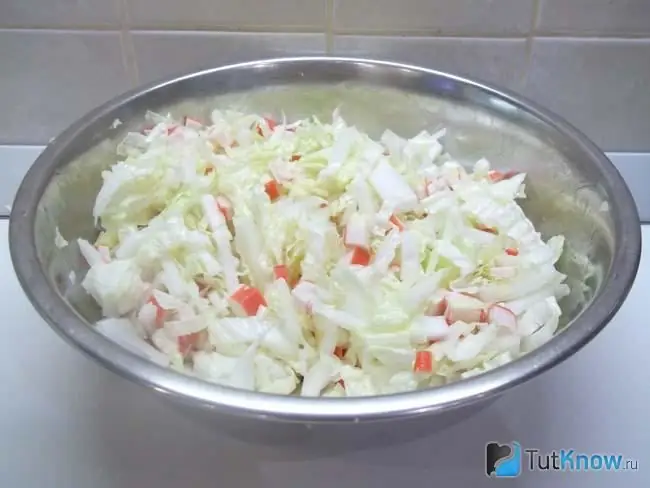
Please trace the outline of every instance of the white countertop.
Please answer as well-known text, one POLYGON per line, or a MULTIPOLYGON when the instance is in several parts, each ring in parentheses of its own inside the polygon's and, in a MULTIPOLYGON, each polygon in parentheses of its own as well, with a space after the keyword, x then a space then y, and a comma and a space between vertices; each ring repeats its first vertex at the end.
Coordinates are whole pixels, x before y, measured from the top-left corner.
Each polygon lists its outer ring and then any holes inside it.
POLYGON ((637 488, 650 486, 650 429, 647 421, 650 410, 650 367, 645 363, 650 346, 650 323, 644 310, 650 293, 650 227, 643 226, 644 254, 637 280, 625 304, 610 325, 579 353, 551 371, 509 393, 476 416, 432 436, 400 445, 384 446, 334 456, 294 459, 283 451, 244 444, 208 430, 137 387, 100 368, 57 337, 32 308, 17 282, 10 260, 7 239, 8 220, 0 220, 0 296, 6 347, 0 357, 0 487, 51 488, 189 488, 218 487, 257 488, 293 487, 326 488, 408 486, 458 488, 506 485, 511 487, 572 488, 577 486, 637 488), (485 475, 484 448, 487 441, 519 441, 523 448, 574 449, 588 453, 614 453, 638 460, 639 471, 575 473, 524 473, 518 478, 505 481, 488 479, 485 475))

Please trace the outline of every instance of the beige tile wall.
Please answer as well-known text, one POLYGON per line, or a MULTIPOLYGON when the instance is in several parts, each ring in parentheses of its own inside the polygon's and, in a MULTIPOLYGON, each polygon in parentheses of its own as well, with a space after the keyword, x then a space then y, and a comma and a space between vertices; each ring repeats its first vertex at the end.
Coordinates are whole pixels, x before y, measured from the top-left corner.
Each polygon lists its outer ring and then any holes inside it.
POLYGON ((156 79, 209 66, 255 58, 305 54, 353 55, 404 61, 476 77, 518 91, 562 114, 607 150, 650 151, 650 0, 219 0, 0 0, 0 143, 43 143, 90 108, 133 86, 156 79))

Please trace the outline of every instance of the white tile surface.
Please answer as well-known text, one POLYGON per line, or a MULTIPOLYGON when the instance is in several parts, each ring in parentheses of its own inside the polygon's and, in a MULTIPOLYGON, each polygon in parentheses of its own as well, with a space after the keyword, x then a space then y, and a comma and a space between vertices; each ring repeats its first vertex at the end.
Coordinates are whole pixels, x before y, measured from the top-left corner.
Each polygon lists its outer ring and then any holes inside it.
POLYGON ((87 32, 32 30, 0 30, 0 134, 0 143, 9 142, 16 144, 25 143, 36 144, 46 142, 86 112, 130 87, 129 82, 123 63, 119 32, 87 32))
POLYGON ((540 0, 540 8, 537 32, 577 35, 634 35, 650 33, 650 1, 644 0, 540 0))
POLYGON ((420 32, 425 31, 429 34, 470 34, 474 35, 497 34, 513 34, 528 33, 532 25, 534 0, 404 0, 400 1, 390 0, 334 0, 334 29, 348 33, 380 31, 385 32, 420 32))
MULTIPOLYGON (((523 473, 521 477, 501 483, 511 487, 541 488, 610 487, 644 488, 650 485, 650 431, 644 427, 650 405, 650 370, 639 363, 650 347, 650 329, 641 312, 650 293, 650 268, 644 260, 633 290, 614 321, 582 351, 550 372, 509 393, 480 414, 434 436, 399 445, 380 445, 371 449, 319 458, 303 454, 300 460, 284 454, 279 448, 265 449, 232 440, 203 427, 135 386, 100 368, 67 345, 46 326, 27 301, 13 274, 7 247, 7 221, 0 221, 0 307, 3 327, 10 329, 11 342, 0 357, 0 383, 4 391, 0 408, 0 478, 2 486, 31 488, 214 487, 278 488, 297 487, 324 488, 419 486, 440 486, 455 488, 502 486, 484 475, 484 444, 489 441, 520 441, 524 448, 556 449, 573 448, 590 452, 615 452, 639 460, 639 472, 607 473, 523 473)), ((643 228, 646 261, 650 252, 650 227, 643 228)))
POLYGON ((520 88, 526 65, 526 52, 525 39, 447 38, 415 37, 335 35, 332 54, 376 58, 411 63, 480 79, 515 89, 520 88))
POLYGON ((43 26, 52 28, 61 27, 75 27, 88 26, 95 27, 118 26, 120 21, 118 5, 122 0, 1 0, 0 5, 0 26, 23 27, 30 27, 43 26))
POLYGON ((42 146, 0 146, 0 165, 2 168, 2 176, 0 179, 0 216, 8 216, 16 192, 26 172, 42 150, 42 146))
POLYGON ((326 17, 326 0, 275 0, 271 1, 249 0, 186 0, 182 1, 172 0, 126 0, 129 7, 129 16, 134 27, 194 28, 201 27, 228 26, 237 28, 266 27, 307 27, 324 29, 326 17))
POLYGON ((563 116, 584 132, 607 151, 647 151, 650 147, 650 97, 648 93, 648 82, 650 78, 650 40, 536 38, 533 44, 531 68, 524 93, 548 108, 563 116))
POLYGON ((132 34, 140 79, 142 83, 177 74, 183 74, 197 69, 214 67, 226 64, 264 58, 297 55, 325 55, 325 34, 287 34, 233 33, 140 32, 136 31, 132 34))

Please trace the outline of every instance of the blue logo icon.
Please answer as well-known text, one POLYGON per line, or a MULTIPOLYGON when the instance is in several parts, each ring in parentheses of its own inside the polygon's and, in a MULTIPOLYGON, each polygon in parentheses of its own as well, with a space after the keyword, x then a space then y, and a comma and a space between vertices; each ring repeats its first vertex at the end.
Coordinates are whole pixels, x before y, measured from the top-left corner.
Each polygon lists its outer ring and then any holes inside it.
POLYGON ((521 446, 517 441, 510 444, 502 444, 495 442, 491 442, 486 445, 486 474, 489 477, 506 478, 518 477, 521 473, 522 465, 521 446))

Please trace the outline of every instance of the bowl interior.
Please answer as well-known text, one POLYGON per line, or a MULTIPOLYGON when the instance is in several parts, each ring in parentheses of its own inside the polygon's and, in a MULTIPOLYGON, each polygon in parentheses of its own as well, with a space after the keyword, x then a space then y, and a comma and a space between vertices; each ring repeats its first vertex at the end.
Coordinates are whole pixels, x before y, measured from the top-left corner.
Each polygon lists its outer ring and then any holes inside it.
POLYGON ((345 120, 377 138, 386 127, 403 136, 413 136, 419 131, 446 128, 445 147, 458 160, 470 166, 481 157, 489 159, 494 167, 528 172, 524 210, 545 239, 560 233, 566 237, 566 248, 558 266, 568 277, 571 294, 562 301, 564 326, 576 318, 600 291, 611 265, 617 241, 615 216, 617 203, 604 185, 605 171, 586 157, 584 148, 550 122, 545 114, 506 95, 466 81, 443 75, 415 76, 405 68, 375 66, 361 67, 365 76, 351 76, 344 71, 313 74, 303 67, 269 74, 252 64, 243 74, 217 70, 159 85, 153 89, 124 97, 99 109, 61 135, 49 150, 56 161, 48 184, 38 190, 41 194, 35 217, 35 242, 40 265, 61 297, 88 324, 100 318, 99 309, 79 285, 87 269, 74 240, 78 237, 92 239, 97 233, 91 212, 101 181, 101 172, 116 161, 115 148, 127 131, 142 128, 146 109, 206 119, 213 108, 232 108, 294 119, 315 115, 327 121, 334 109, 339 108, 345 120), (60 250, 54 245, 56 228, 72 244, 60 250), (117 119, 122 123, 116 128, 112 122, 117 119))

